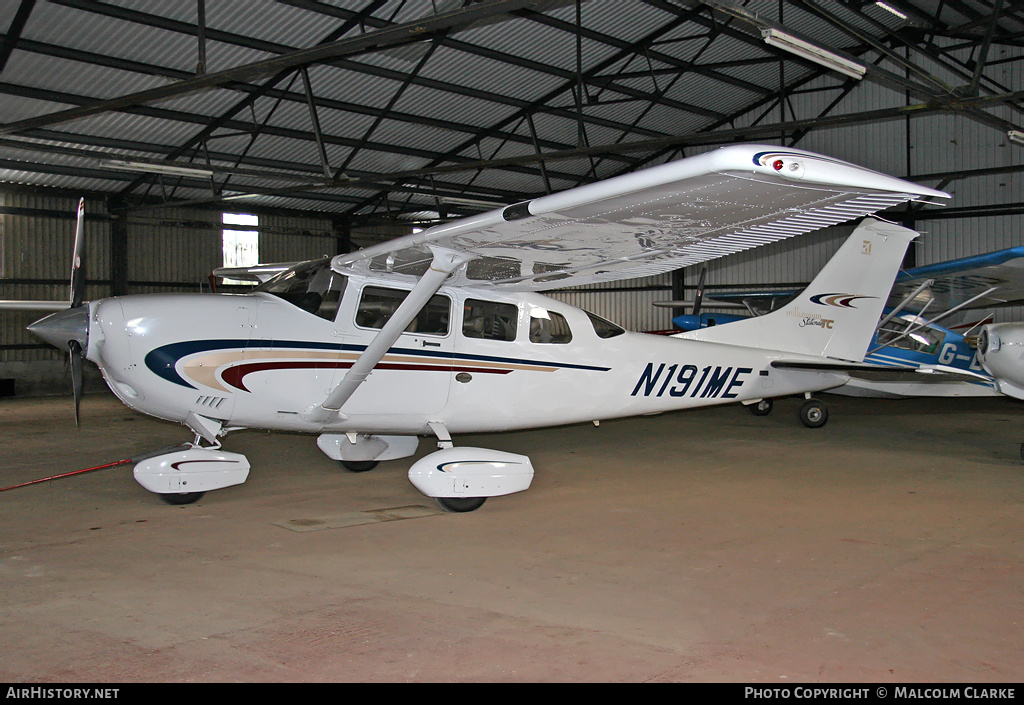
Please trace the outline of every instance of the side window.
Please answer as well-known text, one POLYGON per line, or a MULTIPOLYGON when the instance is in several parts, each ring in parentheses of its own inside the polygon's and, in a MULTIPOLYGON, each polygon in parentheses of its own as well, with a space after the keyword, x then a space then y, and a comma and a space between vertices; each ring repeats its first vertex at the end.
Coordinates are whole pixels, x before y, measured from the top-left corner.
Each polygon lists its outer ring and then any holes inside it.
POLYGON ((611 338, 625 333, 624 329, 617 325, 595 314, 585 311, 585 312, 590 319, 596 333, 600 338, 605 339, 611 338))
MULTIPOLYGON (((408 295, 408 291, 369 286, 363 289, 362 295, 356 314, 356 324, 364 328, 381 329, 408 295)), ((449 329, 450 307, 450 299, 444 295, 438 294, 433 296, 406 329, 406 332, 435 335, 446 335, 449 329)))
POLYGON ((539 308, 531 309, 529 340, 534 343, 549 344, 568 344, 572 339, 571 331, 565 318, 560 314, 539 308))
POLYGON ((517 330, 518 309, 516 305, 471 299, 467 299, 464 306, 463 329, 463 336, 470 338, 509 341, 515 340, 517 330))

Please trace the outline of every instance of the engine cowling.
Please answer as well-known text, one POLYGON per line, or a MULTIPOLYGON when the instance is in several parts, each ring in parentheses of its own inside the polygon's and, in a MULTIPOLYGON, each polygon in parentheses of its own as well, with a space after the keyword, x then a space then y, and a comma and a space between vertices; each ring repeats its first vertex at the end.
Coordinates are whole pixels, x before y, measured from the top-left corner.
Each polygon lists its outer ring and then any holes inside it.
POLYGON ((1024 323, 1002 323, 983 326, 978 339, 978 361, 995 380, 1000 393, 1018 399, 1024 400, 1024 323))

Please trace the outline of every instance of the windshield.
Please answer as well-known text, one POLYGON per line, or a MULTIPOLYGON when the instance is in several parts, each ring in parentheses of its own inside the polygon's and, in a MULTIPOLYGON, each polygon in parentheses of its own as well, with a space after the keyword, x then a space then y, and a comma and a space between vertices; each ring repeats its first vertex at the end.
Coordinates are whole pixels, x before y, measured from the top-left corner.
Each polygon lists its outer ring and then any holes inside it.
POLYGON ((327 320, 334 320, 347 278, 331 270, 329 258, 299 264, 256 287, 255 291, 260 291, 275 295, 307 312, 315 314, 327 320))

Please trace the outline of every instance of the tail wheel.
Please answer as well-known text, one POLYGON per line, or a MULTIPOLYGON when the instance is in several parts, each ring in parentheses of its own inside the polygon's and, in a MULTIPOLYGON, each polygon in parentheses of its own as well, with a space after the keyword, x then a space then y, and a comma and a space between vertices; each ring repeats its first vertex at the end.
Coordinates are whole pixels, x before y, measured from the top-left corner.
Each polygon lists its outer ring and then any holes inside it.
POLYGON ((773 408, 773 401, 770 399, 763 399, 755 403, 747 406, 747 407, 751 414, 758 416, 764 416, 769 414, 773 408))
POLYGON ((825 425, 828 419, 828 411, 826 406, 821 402, 814 399, 810 399, 803 404, 799 411, 799 417, 801 422, 808 428, 819 428, 825 425))

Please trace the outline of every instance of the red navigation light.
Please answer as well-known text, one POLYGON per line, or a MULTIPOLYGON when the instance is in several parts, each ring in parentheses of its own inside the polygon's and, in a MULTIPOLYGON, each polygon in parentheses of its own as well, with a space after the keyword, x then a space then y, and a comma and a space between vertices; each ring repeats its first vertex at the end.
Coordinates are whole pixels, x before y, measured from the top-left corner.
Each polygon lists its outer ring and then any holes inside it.
POLYGON ((781 171, 784 166, 784 162, 780 159, 776 159, 772 164, 772 167, 777 171, 781 171))

